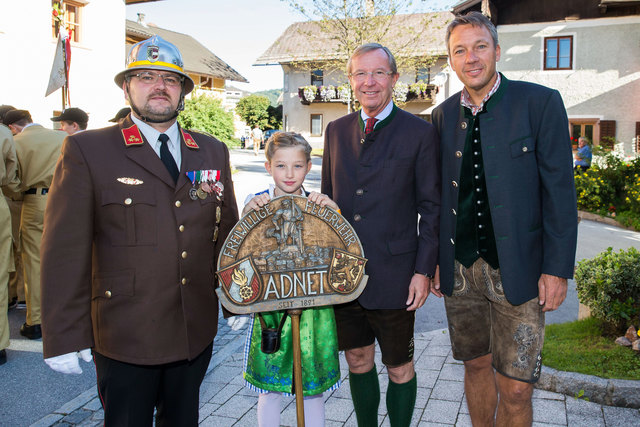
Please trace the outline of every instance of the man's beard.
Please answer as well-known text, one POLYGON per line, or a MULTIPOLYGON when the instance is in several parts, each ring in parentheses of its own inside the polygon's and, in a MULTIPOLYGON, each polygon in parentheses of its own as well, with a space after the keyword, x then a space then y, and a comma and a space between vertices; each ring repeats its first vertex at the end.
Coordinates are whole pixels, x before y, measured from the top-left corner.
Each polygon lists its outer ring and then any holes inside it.
MULTIPOLYGON (((148 101, 140 108, 130 101, 130 105, 132 109, 141 120, 152 123, 165 123, 177 117, 179 113, 179 108, 171 106, 161 107, 151 107, 148 102, 148 101)), ((165 96, 169 100, 171 100, 170 96, 165 92, 157 92, 149 96, 149 98, 159 95, 165 96)))

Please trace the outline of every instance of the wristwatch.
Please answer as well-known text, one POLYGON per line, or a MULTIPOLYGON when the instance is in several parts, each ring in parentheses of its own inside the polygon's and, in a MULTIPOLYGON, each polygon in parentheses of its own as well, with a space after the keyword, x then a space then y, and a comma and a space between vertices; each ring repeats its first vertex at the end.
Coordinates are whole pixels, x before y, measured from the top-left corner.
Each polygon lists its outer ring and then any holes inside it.
POLYGON ((433 279, 435 276, 432 274, 428 274, 422 273, 416 270, 415 269, 414 274, 419 274, 424 276, 429 279, 433 279))

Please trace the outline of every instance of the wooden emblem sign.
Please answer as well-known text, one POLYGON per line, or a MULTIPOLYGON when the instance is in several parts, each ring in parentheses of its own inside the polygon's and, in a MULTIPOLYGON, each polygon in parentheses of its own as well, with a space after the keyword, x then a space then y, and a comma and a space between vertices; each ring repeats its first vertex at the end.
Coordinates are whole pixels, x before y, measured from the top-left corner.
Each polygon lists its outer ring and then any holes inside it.
POLYGON ((239 220, 228 236, 219 255, 217 270, 220 285, 216 291, 223 306, 233 313, 241 314, 339 304, 354 300, 363 292, 368 277, 364 273, 366 261, 360 241, 352 227, 340 214, 328 207, 322 207, 301 196, 281 196, 273 199, 259 210, 253 210, 239 220))

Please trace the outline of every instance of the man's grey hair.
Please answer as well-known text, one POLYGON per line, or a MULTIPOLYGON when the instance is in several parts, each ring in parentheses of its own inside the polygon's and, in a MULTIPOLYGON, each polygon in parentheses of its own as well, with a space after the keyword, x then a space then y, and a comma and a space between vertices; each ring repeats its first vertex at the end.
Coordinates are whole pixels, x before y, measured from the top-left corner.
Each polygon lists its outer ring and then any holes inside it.
POLYGON ((449 51, 449 43, 451 34, 456 27, 460 25, 471 25, 475 27, 485 27, 491 35, 495 48, 499 45, 498 38, 497 29, 488 17, 477 11, 471 11, 464 15, 459 15, 447 26, 446 39, 447 50, 449 51))
POLYGON ((387 56, 388 60, 388 64, 390 69, 394 74, 398 74, 397 68, 396 61, 393 55, 390 50, 386 47, 378 43, 368 43, 362 45, 355 49, 347 63, 347 75, 351 74, 351 70, 352 60, 357 57, 372 51, 380 49, 384 51, 387 56))

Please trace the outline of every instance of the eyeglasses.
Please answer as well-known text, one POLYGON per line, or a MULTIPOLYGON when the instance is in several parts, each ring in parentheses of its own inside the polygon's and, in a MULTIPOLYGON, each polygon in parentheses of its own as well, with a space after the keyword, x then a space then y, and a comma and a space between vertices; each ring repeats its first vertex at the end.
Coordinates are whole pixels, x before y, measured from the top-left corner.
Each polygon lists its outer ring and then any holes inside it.
POLYGON ((373 78, 373 79, 379 82, 383 81, 389 76, 395 74, 391 71, 387 71, 377 70, 378 71, 369 72, 359 71, 348 75, 358 82, 365 81, 370 74, 373 78))
POLYGON ((141 83, 148 85, 152 85, 157 83, 159 78, 163 78, 162 79, 165 85, 171 87, 175 87, 181 85, 184 80, 184 77, 179 76, 171 74, 160 74, 144 71, 139 73, 130 75, 127 77, 137 77, 141 83))

